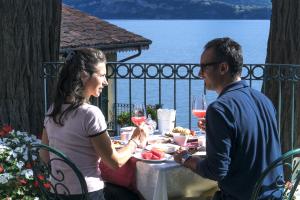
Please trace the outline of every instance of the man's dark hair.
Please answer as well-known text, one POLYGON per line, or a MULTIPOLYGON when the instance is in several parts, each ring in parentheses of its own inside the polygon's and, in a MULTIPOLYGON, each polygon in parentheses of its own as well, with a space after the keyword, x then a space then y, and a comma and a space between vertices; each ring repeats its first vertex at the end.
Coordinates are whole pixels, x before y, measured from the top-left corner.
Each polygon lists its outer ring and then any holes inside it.
POLYGON ((241 74, 243 62, 242 48, 241 47, 238 43, 231 39, 231 38, 226 37, 224 38, 217 38, 210 41, 205 45, 204 50, 208 49, 213 48, 215 53, 215 61, 226 62, 228 63, 230 72, 233 77, 241 74))

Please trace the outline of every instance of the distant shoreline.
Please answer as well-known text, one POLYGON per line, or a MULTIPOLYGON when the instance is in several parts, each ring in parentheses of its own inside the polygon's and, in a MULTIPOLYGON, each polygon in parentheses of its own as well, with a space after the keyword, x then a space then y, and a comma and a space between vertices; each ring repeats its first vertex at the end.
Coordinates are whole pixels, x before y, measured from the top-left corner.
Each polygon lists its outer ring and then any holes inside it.
POLYGON ((103 18, 99 17, 102 19, 107 20, 270 20, 270 18, 158 18, 160 19, 154 18, 103 18))

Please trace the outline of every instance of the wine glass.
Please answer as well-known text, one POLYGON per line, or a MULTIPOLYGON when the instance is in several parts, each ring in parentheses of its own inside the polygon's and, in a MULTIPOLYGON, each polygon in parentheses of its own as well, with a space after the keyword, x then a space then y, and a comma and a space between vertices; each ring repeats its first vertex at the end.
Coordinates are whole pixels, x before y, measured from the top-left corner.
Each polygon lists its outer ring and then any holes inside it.
POLYGON ((145 106, 142 104, 134 104, 133 107, 133 111, 132 115, 131 120, 136 126, 140 126, 144 121, 145 123, 146 117, 145 106))
POLYGON ((192 111, 193 115, 199 119, 200 121, 204 121, 205 119, 206 112, 207 106, 205 94, 201 94, 200 96, 194 96, 192 102, 192 111))

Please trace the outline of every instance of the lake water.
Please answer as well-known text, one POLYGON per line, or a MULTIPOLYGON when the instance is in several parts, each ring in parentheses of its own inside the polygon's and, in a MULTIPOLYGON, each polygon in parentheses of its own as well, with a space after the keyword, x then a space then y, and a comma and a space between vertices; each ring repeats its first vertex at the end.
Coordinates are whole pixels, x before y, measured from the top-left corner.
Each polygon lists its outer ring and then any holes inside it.
MULTIPOLYGON (((200 54, 202 53, 203 47, 209 40, 219 37, 230 37, 242 45, 244 57, 244 63, 250 64, 260 64, 265 62, 270 21, 268 20, 107 20, 111 23, 151 40, 153 41, 149 49, 142 51, 142 55, 127 62, 154 63, 199 63, 200 54)), ((188 101, 185 95, 187 91, 186 87, 189 82, 181 80, 177 87, 177 102, 177 107, 176 124, 182 126, 188 127, 188 101)), ((152 104, 157 103, 157 83, 154 82, 147 85, 147 103, 152 104)), ((123 91, 128 91, 128 85, 124 82, 118 81, 118 103, 128 103, 128 93, 123 91)), ((165 108, 173 108, 172 104, 174 96, 172 91, 165 90, 162 99, 162 103, 165 108)), ((134 95, 133 99, 133 103, 139 103, 143 101, 143 85, 139 82, 135 82, 133 86, 135 91, 141 91, 141 95, 134 95)), ((195 95, 203 89, 203 83, 199 81, 199 84, 191 87, 195 95)), ((120 60, 137 52, 118 53, 118 60, 120 60)), ((208 101, 212 101, 217 97, 213 91, 207 94, 208 101)), ((196 124, 196 119, 192 116, 192 129, 196 124)))

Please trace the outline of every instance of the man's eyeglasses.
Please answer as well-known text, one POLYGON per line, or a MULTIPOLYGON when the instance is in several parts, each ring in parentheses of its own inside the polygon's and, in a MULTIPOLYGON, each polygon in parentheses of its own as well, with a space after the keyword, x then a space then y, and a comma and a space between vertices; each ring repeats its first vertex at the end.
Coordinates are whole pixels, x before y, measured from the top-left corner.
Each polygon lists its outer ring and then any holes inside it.
POLYGON ((223 62, 224 61, 218 61, 216 62, 202 63, 201 62, 200 66, 201 69, 199 70, 203 71, 209 66, 214 66, 223 62))

